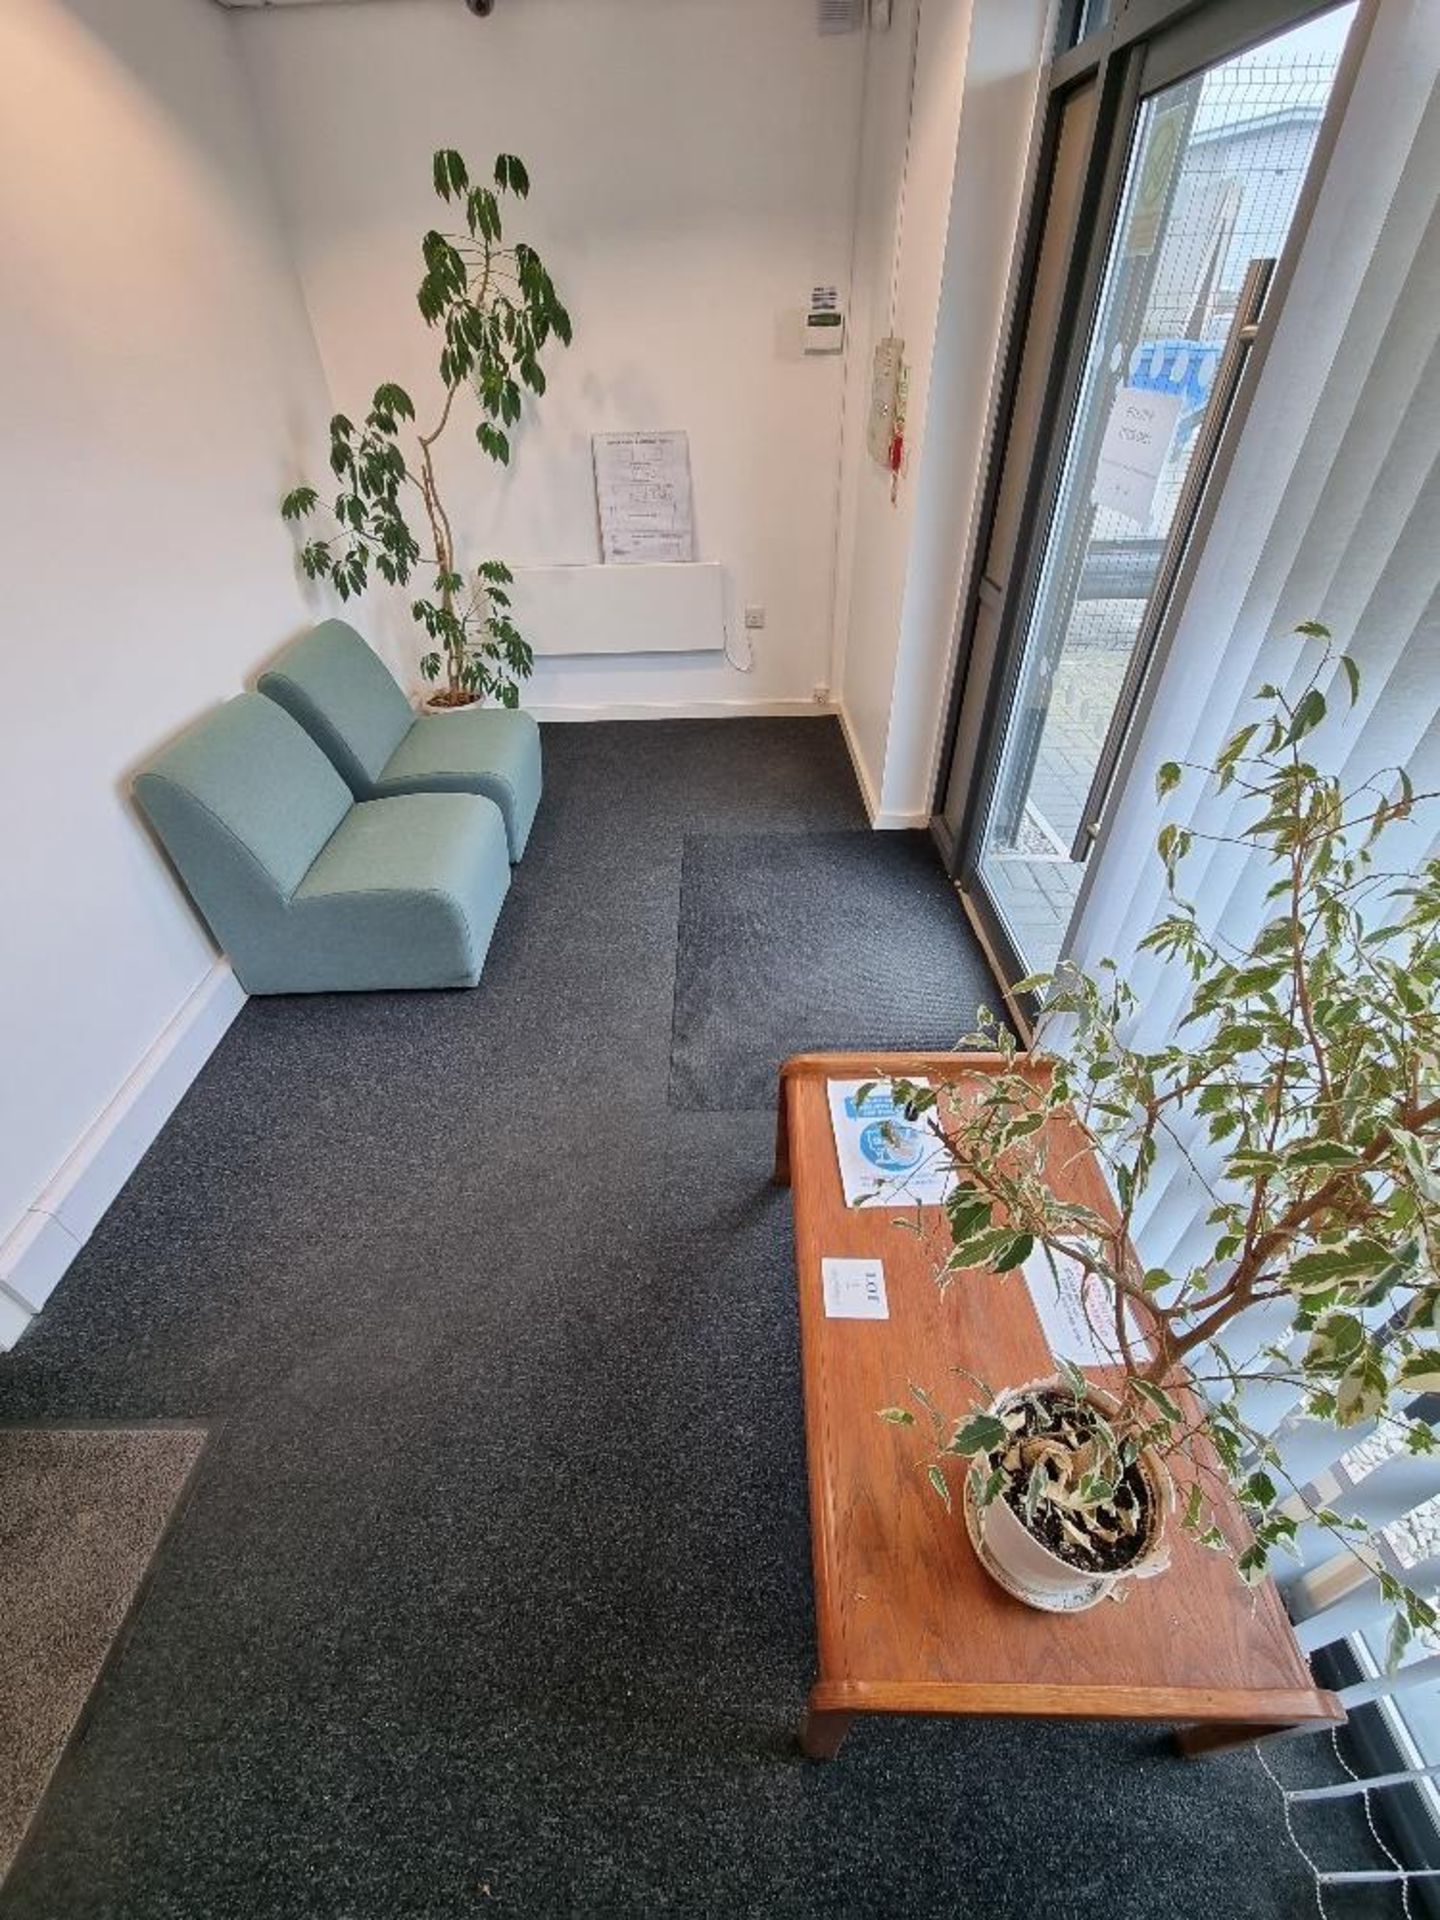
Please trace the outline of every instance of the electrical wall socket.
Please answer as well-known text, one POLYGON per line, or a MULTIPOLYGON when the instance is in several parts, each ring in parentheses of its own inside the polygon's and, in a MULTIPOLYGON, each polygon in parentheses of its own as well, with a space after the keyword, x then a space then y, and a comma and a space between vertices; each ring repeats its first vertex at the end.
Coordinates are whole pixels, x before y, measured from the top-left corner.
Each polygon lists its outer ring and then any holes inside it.
POLYGON ((751 604, 744 607, 744 625, 747 630, 763 630, 766 624, 766 610, 764 606, 751 604))

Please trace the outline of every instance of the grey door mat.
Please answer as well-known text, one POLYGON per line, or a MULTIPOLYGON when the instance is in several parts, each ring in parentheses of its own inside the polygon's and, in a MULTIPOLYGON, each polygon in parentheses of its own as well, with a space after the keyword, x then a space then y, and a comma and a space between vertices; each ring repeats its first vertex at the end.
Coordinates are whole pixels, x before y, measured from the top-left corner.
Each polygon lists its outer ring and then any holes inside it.
POLYGON ((774 1105, 778 1064, 791 1053, 813 1050, 949 1049, 974 1027, 979 1005, 999 1006, 999 991, 931 842, 924 832, 843 831, 799 834, 687 836, 684 843, 669 1095, 672 1110, 760 1110, 774 1105))
POLYGON ((201 1429, 170 1427, 142 1429, 0 1429, 0 1879, 7 1871, 120 1630, 206 1439, 201 1429))

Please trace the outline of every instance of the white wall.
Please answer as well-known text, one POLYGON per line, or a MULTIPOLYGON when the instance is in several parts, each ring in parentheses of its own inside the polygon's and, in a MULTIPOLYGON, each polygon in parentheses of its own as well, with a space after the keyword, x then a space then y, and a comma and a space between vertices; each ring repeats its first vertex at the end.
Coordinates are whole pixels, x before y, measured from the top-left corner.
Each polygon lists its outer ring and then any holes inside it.
MULTIPOLYGON (((302 305, 279 246, 227 16, 198 0, 6 0, 0 15, 0 359, 4 367, 6 456, 0 474, 5 610, 0 636, 0 816, 6 821, 0 966, 0 1243, 51 1225, 26 1211, 212 969, 216 954, 127 803, 132 767, 194 715, 227 694, 307 617, 274 501, 327 407, 302 305)), ((0 1341, 13 1327, 12 1302, 1 1300, 0 1341)))
POLYGON ((875 824, 905 827, 928 820, 953 647, 954 620, 984 450, 990 392, 1050 7, 1045 0, 909 0, 897 6, 891 45, 873 61, 867 90, 857 264, 856 326, 847 403, 845 502, 836 675, 851 747, 875 824), (888 330, 903 338, 909 373, 905 464, 892 502, 890 478, 868 455, 864 437, 871 345, 888 330))
POLYGON ((969 15, 968 0, 898 0, 889 36, 873 40, 865 97, 853 300, 855 317, 849 359, 834 674, 851 749, 871 816, 878 814, 914 493, 907 473, 892 497, 891 476, 869 455, 866 432, 874 344, 889 333, 900 334, 911 373, 907 425, 913 474, 916 434, 920 431, 941 271, 939 258, 949 199, 969 15), (918 117, 931 134, 917 144, 912 137, 912 84, 918 117), (943 66, 935 59, 935 37, 944 19, 943 66))
POLYGON ((929 820, 953 661, 957 611, 980 487, 1005 301, 1050 13, 1046 0, 974 0, 956 142, 922 438, 907 480, 914 502, 910 557, 899 625, 880 805, 895 817, 929 820))
MULTIPOLYGON (((387 376, 406 384, 428 412, 439 348, 415 309, 419 236, 444 213, 429 187, 431 151, 449 144, 486 169, 498 149, 525 157, 534 187, 514 229, 541 248, 576 322, 575 348, 549 361, 550 385, 505 474, 479 457, 464 423, 446 444, 444 469, 469 551, 536 565, 598 559, 589 440, 593 431, 677 427, 690 433, 699 557, 726 563, 735 603, 766 606, 753 675, 738 674, 720 655, 540 660, 528 700, 538 710, 721 701, 808 702, 829 673, 842 362, 800 354, 799 319, 812 284, 848 280, 865 36, 818 34, 814 0, 527 0, 478 22, 455 0, 388 0, 367 6, 289 8, 235 15, 308 303, 336 403, 353 412, 387 376)), ((402 604, 375 597, 359 618, 394 664, 416 656, 402 604)))

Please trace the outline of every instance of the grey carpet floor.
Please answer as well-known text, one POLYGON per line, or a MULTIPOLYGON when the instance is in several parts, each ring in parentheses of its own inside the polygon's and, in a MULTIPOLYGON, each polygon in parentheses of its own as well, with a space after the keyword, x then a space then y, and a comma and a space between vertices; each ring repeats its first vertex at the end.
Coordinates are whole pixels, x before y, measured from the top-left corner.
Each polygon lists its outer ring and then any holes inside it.
POLYGON ((947 1049, 975 1029, 979 1006, 998 1007, 997 988, 927 834, 850 831, 805 834, 706 834, 686 837, 683 861, 669 1104, 689 1110, 773 1109, 779 1064, 787 1055, 801 1051, 875 1048, 947 1049))
POLYGON ((0 1878, 4 1877, 128 1613, 205 1440, 203 1430, 166 1428, 118 1430, 0 1430, 0 1878))
POLYGON ((195 1417, 218 1423, 120 1658, 110 1666, 0 1899, 2 1920, 466 1920, 475 1915, 946 1916, 946 1920, 1294 1920, 1314 1903, 1254 1755, 1181 1763, 1156 1731, 996 1723, 862 1725, 834 1766, 797 1760, 790 1735, 814 1662, 789 1200, 769 1185, 770 1114, 672 1111, 667 1104, 683 848, 687 834, 833 833, 864 822, 834 722, 799 720, 547 728, 547 797, 477 992, 251 1002, 0 1376, 5 1419, 195 1417))

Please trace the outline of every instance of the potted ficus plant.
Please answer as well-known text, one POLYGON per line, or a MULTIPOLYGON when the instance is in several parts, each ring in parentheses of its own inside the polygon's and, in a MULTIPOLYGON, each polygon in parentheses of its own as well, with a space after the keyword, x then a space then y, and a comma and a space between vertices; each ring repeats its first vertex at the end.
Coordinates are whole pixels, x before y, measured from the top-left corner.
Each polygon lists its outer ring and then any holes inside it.
MULTIPOLYGON (((493 186, 472 181, 461 154, 445 148, 434 155, 433 179, 436 195, 464 211, 464 233, 426 232, 418 304, 426 323, 444 336, 439 359, 440 398, 429 430, 419 430, 414 401, 398 383, 381 383, 360 426, 340 413, 330 422, 330 463, 337 489, 326 510, 334 531, 307 539, 299 556, 308 577, 329 580, 343 601, 366 590, 372 570, 390 585, 407 584, 415 567, 433 568, 433 596, 415 599, 410 610, 429 642, 420 662, 432 708, 462 707, 489 699, 513 708, 533 663, 532 651, 511 616, 511 573, 498 559, 463 566, 450 511, 442 499, 434 448, 459 416, 456 402, 466 392, 478 406, 475 440, 488 459, 507 466, 512 452, 508 430, 521 418, 524 388, 538 398, 547 388, 541 358, 552 341, 571 344, 571 320, 537 251, 525 243, 505 244, 503 209, 506 197, 529 195, 527 169, 515 155, 499 154, 493 166, 493 186), (424 537, 417 537, 407 516, 418 505, 424 537)), ((302 484, 284 496, 282 518, 299 523, 321 509, 318 490, 302 484)))
MULTIPOLYGON (((923 1387, 912 1389, 933 1436, 929 1478, 948 1505, 957 1468, 975 1544, 990 1572, 1031 1604, 1061 1609, 1093 1604, 1127 1579, 1163 1570, 1170 1525, 1235 1556, 1240 1575, 1254 1583, 1308 1520, 1334 1532, 1367 1561, 1392 1607, 1392 1658, 1436 1612, 1385 1568, 1362 1524, 1305 1504, 1272 1437, 1247 1414, 1251 1386, 1288 1387, 1302 1413, 1344 1429, 1377 1420, 1414 1452, 1433 1451, 1432 1429, 1406 1406, 1440 1381, 1440 859, 1396 872, 1382 858, 1387 836, 1425 800, 1397 768, 1348 791, 1311 756, 1335 684, 1357 699, 1360 673, 1317 623, 1300 628, 1299 688, 1261 687, 1258 713, 1205 769, 1166 764, 1157 778, 1161 800, 1189 774, 1205 774, 1249 816, 1238 832, 1165 825, 1157 843, 1169 884, 1169 909, 1141 945, 1187 973, 1189 999, 1173 1042, 1143 1049, 1127 1038, 1137 999, 1108 964, 1094 979, 1066 969, 1020 983, 1041 996, 1049 1044, 1023 1056, 993 1017, 975 1042, 1003 1055, 996 1072, 898 1089, 898 1099, 931 1127, 954 1173, 942 1286, 1040 1260, 1079 1277, 1114 1362, 1099 1383, 1063 1361, 1053 1377, 997 1393, 977 1382, 979 1404, 952 1418, 923 1387), (1163 1143, 1209 1191, 1208 1233, 1189 1266, 1141 1268, 1132 1250, 1132 1223, 1163 1143), (1180 888, 1183 867, 1200 841, 1238 846, 1269 876, 1263 925, 1250 940, 1209 931, 1180 888), (1075 1128, 1108 1173, 1115 1204, 1107 1214, 1056 1197, 1046 1157, 1075 1128), (1218 1489, 1234 1490, 1247 1526, 1234 1534, 1218 1489)), ((881 1417, 914 1425, 909 1407, 891 1407, 881 1417)))

